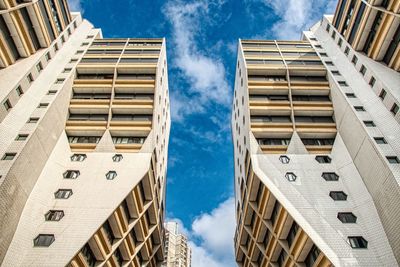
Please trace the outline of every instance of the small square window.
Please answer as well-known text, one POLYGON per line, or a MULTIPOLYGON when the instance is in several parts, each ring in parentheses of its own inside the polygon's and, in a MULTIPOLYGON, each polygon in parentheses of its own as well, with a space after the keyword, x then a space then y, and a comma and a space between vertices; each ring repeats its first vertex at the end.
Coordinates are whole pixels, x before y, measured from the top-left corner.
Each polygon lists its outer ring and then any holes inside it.
POLYGON ((49 103, 40 103, 38 106, 38 108, 44 108, 48 107, 49 103))
POLYGON ((351 62, 355 65, 357 64, 358 60, 358 58, 354 55, 352 58, 351 62))
POLYGON ((366 72, 366 68, 363 64, 360 69, 360 73, 364 76, 366 72))
POLYGON ((50 61, 51 60, 51 56, 49 51, 48 54, 47 52, 45 56, 46 60, 46 61, 50 61))
POLYGON ((88 34, 87 39, 92 38, 95 36, 93 35, 89 35, 88 34))
POLYGON ((296 181, 297 177, 293 172, 287 172, 285 175, 286 179, 291 182, 296 181))
POLYGON ((6 111, 10 110, 12 107, 11 102, 7 99, 8 100, 4 101, 3 106, 5 107, 6 111))
POLYGON ((375 142, 378 144, 387 144, 387 140, 386 142, 385 138, 381 137, 374 137, 375 142))
POLYGON ((390 110, 393 115, 396 115, 397 114, 399 110, 399 107, 395 102, 392 106, 392 108, 390 110))
POLYGON ((85 160, 87 158, 86 154, 73 154, 71 157, 71 161, 76 161, 81 162, 85 160))
POLYGON ((117 175, 116 171, 109 171, 106 175, 106 179, 109 180, 113 180, 117 175))
POLYGON ((334 75, 338 75, 336 76, 340 75, 340 72, 337 70, 333 70, 332 73, 334 75))
POLYGON ((24 141, 28 138, 28 134, 20 134, 14 139, 17 141, 24 141))
POLYGON ((346 47, 344 53, 346 54, 344 55, 349 55, 349 47, 346 47))
POLYGON ((55 95, 57 92, 57 90, 49 90, 47 94, 48 95, 55 95))
POLYGON ((387 159, 389 163, 394 164, 399 164, 400 162, 399 158, 396 156, 386 156, 387 159))
POLYGON ((342 191, 330 191, 329 195, 333 200, 338 201, 346 201, 347 199, 347 194, 346 194, 342 191))
POLYGON ((79 174, 80 176, 80 171, 78 170, 67 170, 67 171, 63 173, 63 177, 66 179, 74 179, 78 178, 79 174))
POLYGON ((37 70, 39 73, 43 70, 43 67, 40 61, 36 66, 37 70))
POLYGON ((315 158, 317 162, 323 164, 327 163, 331 163, 331 158, 328 156, 316 156, 315 158))
POLYGON ((54 194, 56 199, 68 199, 73 194, 72 189, 61 189, 57 190, 54 194))
POLYGON ((82 46, 86 46, 90 44, 87 42, 85 42, 80 45, 82 46))
POLYGON ((64 212, 61 210, 49 210, 45 215, 45 220, 48 221, 60 221, 64 216, 64 212))
POLYGON ((34 79, 32 75, 33 74, 28 74, 27 77, 28 82, 31 83, 35 80, 34 79))
POLYGON ((320 45, 315 45, 315 48, 321 49, 323 47, 320 45))
POLYGON ((334 66, 334 65, 332 61, 326 61, 325 64, 329 66, 334 66))
POLYGON ((2 158, 2 160, 13 160, 17 154, 15 153, 5 153, 2 158))
POLYGON ((356 223, 357 219, 357 217, 351 212, 339 212, 337 216, 338 219, 343 223, 356 223))
POLYGON ((346 96, 349 98, 356 98, 355 94, 353 93, 346 93, 346 96))
POLYGON ((58 78, 55 83, 56 84, 61 84, 66 80, 63 78, 58 78))
POLYGON ((366 127, 376 127, 375 123, 372 121, 363 121, 366 127))
POLYGON ((313 37, 311 37, 310 40, 315 41, 317 41, 317 38, 313 37))
POLYGON ((327 55, 327 53, 320 53, 321 58, 322 57, 326 57, 327 55))
POLYGON ((82 50, 79 50, 75 53, 77 54, 81 54, 85 51, 82 50))
POLYGON ((355 110, 359 112, 365 111, 365 108, 362 106, 354 106, 355 110))
POLYGON ((348 86, 347 82, 345 81, 340 81, 338 82, 340 86, 348 86))
POLYGON ((342 46, 342 42, 343 42, 341 38, 339 38, 338 42, 338 46, 341 47, 342 46))
POLYGON ((71 68, 65 68, 63 71, 63 73, 68 73, 73 69, 71 68))
POLYGON ((55 238, 53 234, 40 234, 33 240, 35 248, 36 247, 49 247, 55 240, 55 238))
POLYGON ((327 181, 338 181, 339 179, 339 175, 338 175, 334 172, 324 172, 321 176, 327 181))
POLYGON ((369 83, 370 86, 373 87, 375 85, 376 79, 373 77, 371 77, 369 83))
POLYGON ((379 97, 383 100, 384 100, 387 94, 387 92, 383 89, 382 89, 379 95, 379 97))
POLYGON ((352 248, 367 248, 368 244, 368 240, 367 242, 362 236, 349 236, 348 239, 350 244, 352 248))
POLYGON ((115 154, 112 158, 113 161, 116 162, 120 162, 123 158, 122 154, 115 154))
POLYGON ((15 89, 16 91, 18 96, 20 96, 24 94, 23 90, 22 90, 21 86, 19 86, 15 89))
POLYGON ((78 61, 78 59, 74 58, 70 60, 70 63, 74 63, 78 61))
POLYGON ((27 123, 36 123, 40 120, 39 119, 38 117, 33 117, 29 118, 29 119, 27 123))
POLYGON ((284 155, 282 156, 280 156, 279 159, 283 164, 288 164, 290 162, 290 158, 284 155))

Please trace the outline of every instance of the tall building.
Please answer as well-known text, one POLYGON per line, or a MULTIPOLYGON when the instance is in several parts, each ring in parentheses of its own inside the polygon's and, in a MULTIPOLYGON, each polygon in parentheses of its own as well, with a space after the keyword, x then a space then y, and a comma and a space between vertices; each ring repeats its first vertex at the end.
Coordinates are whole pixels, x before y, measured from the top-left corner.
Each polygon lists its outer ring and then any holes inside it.
POLYGON ((187 242, 187 237, 183 235, 183 234, 179 232, 178 223, 174 222, 165 222, 165 256, 164 263, 161 265, 164 267, 191 267, 191 249, 187 242))
MULTIPOLYGON (((399 48, 398 43, 389 63, 374 57, 372 50, 365 51, 348 42, 349 32, 343 33, 331 23, 335 20, 333 16, 326 16, 309 30, 303 33, 303 41, 240 40, 239 44, 232 117, 235 163, 235 184, 237 227, 234 240, 236 260, 239 266, 398 266, 400 262, 400 237, 399 233, 400 197, 400 130, 399 95, 400 76, 395 67, 399 48)), ((386 36, 379 54, 391 53, 392 40, 388 33, 398 31, 398 26, 393 21, 390 31, 385 27, 376 32, 376 36, 386 36)), ((358 7, 365 4, 371 15, 378 9, 366 1, 346 1, 358 7)), ((347 17, 349 31, 357 18, 357 11, 349 11, 347 17)), ((371 49, 378 49, 378 37, 372 38, 371 49)), ((399 1, 385 1, 392 11, 399 1)), ((362 17, 365 27, 372 27, 362 17)), ((358 36, 366 33, 360 30, 356 30, 358 36)), ((399 17, 395 15, 393 19, 397 21, 399 17)))
POLYGON ((164 230, 163 226, 165 203, 166 169, 170 120, 165 39, 104 39, 100 29, 96 29, 78 13, 69 14, 65 0, 25 1, 6 1, 0 1, 1 13, 0 56, 1 60, 0 83, 0 266, 160 266, 164 259, 164 230))

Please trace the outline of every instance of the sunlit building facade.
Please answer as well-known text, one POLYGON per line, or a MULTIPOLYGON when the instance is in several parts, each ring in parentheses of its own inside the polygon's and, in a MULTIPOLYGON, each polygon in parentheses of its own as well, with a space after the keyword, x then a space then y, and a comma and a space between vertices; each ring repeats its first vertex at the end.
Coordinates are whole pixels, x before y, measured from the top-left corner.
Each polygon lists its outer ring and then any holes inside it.
POLYGON ((165 222, 165 258, 162 267, 191 267, 191 249, 188 243, 187 237, 179 231, 179 227, 178 223, 174 222, 165 222))
POLYGON ((165 39, 104 39, 100 29, 96 29, 78 13, 69 13, 65 0, 25 1, 6 1, 0 1, 0 49, 0 214, 0 266, 160 266, 164 259, 164 226, 166 170, 170 120, 165 39))
POLYGON ((399 227, 398 216, 400 212, 399 162, 400 149, 399 145, 400 131, 398 108, 392 108, 398 102, 399 74, 388 64, 372 59, 370 55, 354 50, 332 25, 332 16, 327 16, 308 31, 304 32, 302 41, 243 40, 239 42, 232 116, 232 129, 234 148, 236 212, 237 227, 234 240, 236 260, 239 266, 398 266, 400 237, 396 231, 399 227))

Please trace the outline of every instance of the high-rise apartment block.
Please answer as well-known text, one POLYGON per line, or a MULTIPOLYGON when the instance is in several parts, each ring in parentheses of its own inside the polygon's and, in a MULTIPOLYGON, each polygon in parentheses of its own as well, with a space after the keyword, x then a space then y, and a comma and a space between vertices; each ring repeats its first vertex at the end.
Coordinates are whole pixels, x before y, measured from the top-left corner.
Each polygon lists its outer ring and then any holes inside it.
POLYGON ((235 235, 235 254, 238 266, 398 266, 400 262, 400 237, 399 233, 400 197, 400 114, 399 110, 400 90, 400 76, 397 71, 400 48, 397 33, 399 29, 399 1, 350 1, 339 1, 338 11, 335 16, 326 16, 308 31, 304 32, 302 41, 281 41, 241 40, 239 44, 232 118, 235 162, 235 184, 237 227, 235 235))
POLYGON ((165 222, 165 256, 164 263, 161 265, 164 267, 191 267, 191 249, 188 244, 187 237, 181 233, 179 231, 178 223, 174 222, 165 222))
POLYGON ((78 13, 70 14, 65 0, 16 1, 12 0, 0 0, 0 102, 0 266, 160 266, 164 259, 164 216, 167 154, 170 125, 166 48, 165 39, 104 39, 100 29, 96 29, 78 13))

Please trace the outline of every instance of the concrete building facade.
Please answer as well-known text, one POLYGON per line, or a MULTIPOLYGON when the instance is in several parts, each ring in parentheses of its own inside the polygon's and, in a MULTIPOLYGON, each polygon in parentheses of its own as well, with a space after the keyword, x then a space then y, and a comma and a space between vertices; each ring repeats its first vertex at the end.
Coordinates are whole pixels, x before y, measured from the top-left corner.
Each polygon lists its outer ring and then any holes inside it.
POLYGON ((174 222, 165 222, 165 256, 164 263, 161 265, 164 267, 191 267, 191 249, 188 243, 187 237, 181 233, 180 234, 178 223, 174 222))
POLYGON ((232 121, 235 162, 235 185, 237 224, 235 236, 235 253, 238 266, 398 266, 400 261, 399 253, 400 236, 398 232, 400 208, 400 166, 398 145, 400 140, 399 115, 397 105, 400 82, 398 72, 390 65, 354 48, 333 24, 333 16, 326 16, 308 31, 303 33, 303 41, 240 40, 236 73, 232 121))
MULTIPOLYGON (((8 47, 12 41, 19 52, 19 57, 11 57, 12 51, 1 46, 2 63, 0 73, 0 266, 160 266, 164 258, 164 227, 166 171, 170 121, 166 51, 165 39, 104 39, 100 29, 96 29, 78 13, 69 14, 67 5, 64 6, 66 17, 60 7, 64 0, 56 1, 0 1, 0 16, 12 34, 19 21, 9 20, 25 7, 33 24, 50 19, 51 30, 57 29, 54 38, 45 39, 43 28, 34 27, 27 36, 22 30, 20 35, 11 34, 12 39, 6 37, 8 47), (19 40, 33 34, 40 40, 40 47, 23 55, 19 40), (43 19, 42 6, 52 11, 53 16, 43 19), (51 9, 50 4, 54 4, 57 9, 51 9)), ((4 41, 4 36, 0 36, 0 46, 4 41)))

